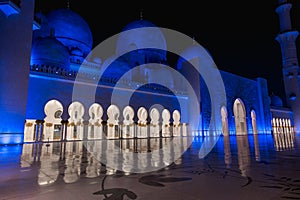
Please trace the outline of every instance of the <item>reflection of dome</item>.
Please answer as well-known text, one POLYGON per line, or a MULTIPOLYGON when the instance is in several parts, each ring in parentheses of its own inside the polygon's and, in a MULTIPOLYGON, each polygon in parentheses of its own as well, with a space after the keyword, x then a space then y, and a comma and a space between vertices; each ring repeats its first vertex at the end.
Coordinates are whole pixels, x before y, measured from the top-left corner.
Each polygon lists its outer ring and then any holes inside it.
POLYGON ((145 20, 137 20, 130 23, 126 26, 124 28, 120 34, 117 43, 117 48, 116 52, 118 56, 133 49, 152 48, 158 49, 164 51, 159 51, 155 53, 155 57, 158 57, 159 60, 166 60, 166 50, 167 50, 165 38, 163 34, 159 28, 155 26, 152 22, 145 20), (149 26, 149 29, 139 29, 142 28, 148 28, 149 26))
POLYGON ((203 47, 200 45, 196 45, 196 44, 187 48, 181 53, 180 57, 177 62, 177 69, 179 69, 179 70, 183 68, 183 64, 187 61, 190 61, 193 65, 198 64, 202 66, 213 66, 215 65, 213 60, 211 56, 207 50, 203 47), (198 63, 194 63, 193 61, 197 61, 195 60, 196 58, 198 63))
POLYGON ((54 38, 52 37, 47 37, 45 38, 40 38, 36 39, 32 46, 31 61, 31 65, 35 64, 38 65, 46 65, 58 67, 68 69, 68 68, 70 64, 69 58, 69 54, 67 48, 60 42, 54 38))
POLYGON ((271 106, 273 106, 282 107, 283 105, 282 99, 278 96, 272 94, 270 97, 271 102, 271 106))
POLYGON ((93 40, 92 36, 91 31, 88 25, 82 17, 69 9, 59 9, 50 12, 47 16, 48 20, 48 24, 50 28, 53 28, 55 33, 55 37, 70 49, 74 48, 78 48, 86 55, 91 51, 93 40))

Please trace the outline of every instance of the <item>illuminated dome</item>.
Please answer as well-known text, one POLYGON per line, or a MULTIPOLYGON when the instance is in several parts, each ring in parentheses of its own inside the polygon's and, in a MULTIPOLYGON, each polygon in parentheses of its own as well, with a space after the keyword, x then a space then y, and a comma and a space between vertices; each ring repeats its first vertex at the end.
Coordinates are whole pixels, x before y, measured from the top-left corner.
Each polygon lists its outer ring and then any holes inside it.
POLYGON ((91 51, 93 43, 93 39, 91 31, 88 24, 86 22, 82 17, 73 11, 69 9, 59 9, 50 12, 47 16, 48 22, 48 26, 54 30, 54 34, 57 39, 70 49, 78 48, 82 51, 85 56, 91 51))
POLYGON ((36 39, 32 46, 31 61, 31 65, 45 65, 67 69, 69 68, 70 64, 69 58, 69 53, 66 47, 60 42, 56 39, 52 37, 46 37, 44 38, 40 38, 36 39))
POLYGON ((166 52, 167 48, 165 38, 163 34, 160 29, 151 22, 147 20, 137 20, 132 22, 125 26, 120 34, 117 43, 116 55, 120 55, 133 49, 137 49, 148 48, 158 49, 158 52, 153 51, 149 57, 155 57, 157 61, 162 61, 166 60, 166 52), (141 28, 145 28, 148 27, 154 27, 150 29, 139 29, 141 28))
POLYGON ((195 59, 199 59, 196 61, 198 62, 197 64, 205 66, 214 66, 215 64, 209 52, 203 47, 200 45, 194 44, 184 50, 180 55, 180 57, 177 62, 177 69, 179 69, 179 70, 183 68, 183 64, 187 61, 189 61, 193 64, 195 64, 195 63, 191 61, 195 61, 195 59))
POLYGON ((283 107, 281 106, 283 106, 283 102, 281 98, 279 96, 272 94, 270 97, 271 102, 271 106, 283 107))
POLYGON ((130 30, 133 29, 137 28, 150 27, 158 27, 150 21, 148 20, 137 20, 135 21, 134 21, 125 26, 122 31, 130 30))

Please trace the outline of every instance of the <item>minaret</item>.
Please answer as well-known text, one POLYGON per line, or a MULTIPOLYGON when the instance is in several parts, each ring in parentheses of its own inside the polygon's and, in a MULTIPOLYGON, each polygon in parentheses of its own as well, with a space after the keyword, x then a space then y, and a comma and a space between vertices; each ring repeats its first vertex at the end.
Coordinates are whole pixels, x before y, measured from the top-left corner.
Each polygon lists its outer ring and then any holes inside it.
POLYGON ((290 13, 291 7, 292 9, 292 4, 286 0, 278 0, 278 7, 276 8, 276 12, 279 17, 280 28, 280 32, 275 39, 280 43, 282 59, 282 65, 284 85, 285 87, 286 99, 288 106, 290 106, 293 112, 294 124, 296 132, 300 134, 300 84, 299 86, 300 73, 297 55, 296 44, 296 40, 299 33, 298 31, 292 29, 290 13))

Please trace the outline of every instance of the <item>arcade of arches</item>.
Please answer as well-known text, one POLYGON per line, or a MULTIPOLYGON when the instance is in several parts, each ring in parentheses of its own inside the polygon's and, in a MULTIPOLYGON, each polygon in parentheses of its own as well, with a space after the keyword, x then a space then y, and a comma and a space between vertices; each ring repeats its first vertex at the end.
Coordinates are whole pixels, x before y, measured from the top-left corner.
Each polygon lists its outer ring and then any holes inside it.
MULTIPOLYGON (((44 112, 46 116, 43 120, 28 119, 25 124, 24 137, 24 142, 45 141, 77 140, 92 139, 107 139, 130 138, 166 137, 179 136, 187 136, 188 123, 180 123, 180 112, 175 109, 172 113, 167 109, 163 109, 160 117, 160 112, 157 108, 153 108, 148 112, 144 107, 140 107, 137 111, 137 122, 134 121, 135 113, 134 109, 130 106, 126 106, 122 111, 115 105, 110 105, 106 111, 107 117, 106 121, 101 120, 104 114, 102 106, 98 103, 93 103, 88 110, 89 120, 84 120, 85 108, 83 104, 76 101, 71 103, 68 108, 69 120, 62 120, 63 106, 58 100, 53 99, 47 102, 44 108, 44 112), (150 120, 147 121, 148 116, 150 120)), ((242 100, 238 98, 234 101, 233 107, 235 135, 247 135, 248 131, 246 119, 246 111, 245 106, 242 100)), ((292 133, 293 129, 290 119, 285 119, 273 118, 272 123, 272 130, 273 134, 286 133, 292 133)), ((226 106, 222 106, 220 110, 222 125, 222 134, 226 136, 232 134, 229 129, 228 120, 228 114, 226 106)), ((257 134, 256 114, 254 110, 251 110, 251 126, 253 134, 257 134)))

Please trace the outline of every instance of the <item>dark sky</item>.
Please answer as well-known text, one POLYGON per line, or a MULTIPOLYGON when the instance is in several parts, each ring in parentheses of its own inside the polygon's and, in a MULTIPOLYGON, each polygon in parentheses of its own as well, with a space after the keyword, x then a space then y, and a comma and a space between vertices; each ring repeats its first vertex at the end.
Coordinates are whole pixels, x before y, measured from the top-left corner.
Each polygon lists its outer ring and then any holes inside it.
MULTIPOLYGON (((140 18, 141 10, 143 14, 143 19, 150 20, 159 27, 172 29, 183 33, 191 37, 194 37, 197 42, 209 51, 219 69, 230 72, 250 78, 262 77, 268 79, 269 93, 273 92, 284 99, 284 91, 282 79, 280 47, 275 38, 279 31, 279 24, 278 17, 275 11, 277 4, 277 0, 263 0, 241 1, 232 0, 226 1, 215 0, 189 1, 170 1, 169 5, 167 1, 121 1, 122 3, 115 1, 75 0, 69 0, 70 9, 81 15, 87 22, 90 26, 94 39, 94 46, 111 36, 120 32, 122 28, 131 22, 140 18)), ((47 14, 51 9, 63 8, 67 8, 67 0, 36 0, 36 10, 47 14)), ((291 11, 292 23, 295 29, 300 31, 300 2, 296 0, 291 0, 293 7, 291 11)), ((298 37, 297 42, 297 48, 300 49, 300 40, 298 37)))

